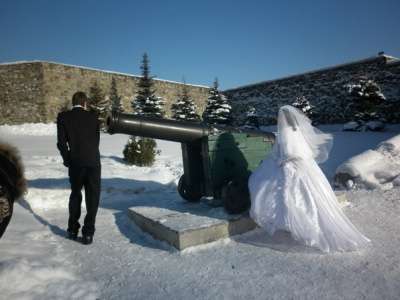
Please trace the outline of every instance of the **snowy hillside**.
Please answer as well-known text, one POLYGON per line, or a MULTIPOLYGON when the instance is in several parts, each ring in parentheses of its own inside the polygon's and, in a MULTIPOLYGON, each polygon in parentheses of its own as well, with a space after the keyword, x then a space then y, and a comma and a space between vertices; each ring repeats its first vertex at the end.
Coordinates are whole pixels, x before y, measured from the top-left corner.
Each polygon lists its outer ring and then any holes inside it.
MULTIPOLYGON (((55 126, 51 124, 29 124, 17 126, 0 126, 0 139, 19 147, 24 160, 29 187, 29 192, 20 204, 16 204, 13 218, 0 243, 0 281, 1 299, 238 299, 294 298, 335 299, 343 298, 358 299, 396 299, 400 293, 400 242, 398 225, 400 221, 400 190, 346 192, 351 204, 344 208, 346 214, 363 233, 373 241, 369 248, 356 253, 323 254, 295 243, 285 234, 269 238, 259 230, 206 245, 190 248, 180 253, 173 248, 146 235, 130 222, 125 212, 128 207, 143 205, 173 209, 181 200, 176 191, 176 184, 182 172, 180 145, 172 142, 158 141, 161 154, 152 168, 140 168, 123 164, 121 151, 129 136, 101 134, 102 182, 101 201, 96 225, 97 229, 92 246, 85 246, 64 238, 67 221, 67 209, 69 190, 67 171, 63 166, 55 145, 55 126)), ((387 132, 343 132, 340 125, 326 125, 321 128, 334 133, 334 145, 331 157, 321 168, 331 180, 337 166, 352 156, 371 148, 399 133, 400 126, 391 126, 387 132)))

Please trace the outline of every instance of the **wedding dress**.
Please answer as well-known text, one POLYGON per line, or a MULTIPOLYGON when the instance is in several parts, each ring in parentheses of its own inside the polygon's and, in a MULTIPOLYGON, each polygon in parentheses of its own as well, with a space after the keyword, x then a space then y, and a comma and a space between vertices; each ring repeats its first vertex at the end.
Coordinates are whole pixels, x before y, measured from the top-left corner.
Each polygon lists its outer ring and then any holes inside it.
POLYGON ((324 133, 311 125, 311 121, 302 112, 291 106, 287 105, 280 108, 278 115, 278 133, 272 152, 249 177, 249 188, 251 199, 250 215, 254 221, 272 235, 278 230, 289 231, 294 239, 308 246, 316 247, 325 252, 338 251, 349 251, 358 249, 366 245, 370 240, 360 233, 344 214, 330 185, 317 163, 324 162, 328 157, 332 144, 332 136, 324 133))

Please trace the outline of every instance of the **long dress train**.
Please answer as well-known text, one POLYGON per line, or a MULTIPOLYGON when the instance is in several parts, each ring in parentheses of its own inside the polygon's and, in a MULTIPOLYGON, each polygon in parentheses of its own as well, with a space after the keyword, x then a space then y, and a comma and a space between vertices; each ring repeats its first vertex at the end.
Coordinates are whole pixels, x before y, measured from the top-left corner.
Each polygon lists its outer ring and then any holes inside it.
POLYGON ((284 230, 289 231, 294 239, 306 245, 316 247, 325 252, 338 251, 349 251, 358 249, 366 245, 370 240, 359 232, 344 214, 329 183, 317 163, 327 159, 332 143, 332 136, 323 133, 311 125, 310 120, 298 110, 290 106, 283 106, 278 112, 278 134, 273 151, 250 176, 249 185, 251 200, 250 215, 256 223, 272 235, 276 230, 284 230))

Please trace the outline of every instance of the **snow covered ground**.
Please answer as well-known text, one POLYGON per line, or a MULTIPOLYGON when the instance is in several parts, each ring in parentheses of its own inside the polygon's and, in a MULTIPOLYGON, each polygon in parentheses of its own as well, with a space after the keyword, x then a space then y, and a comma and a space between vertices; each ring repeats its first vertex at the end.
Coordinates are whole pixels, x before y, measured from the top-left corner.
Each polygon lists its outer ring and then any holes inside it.
MULTIPOLYGON (((344 211, 360 230, 373 241, 370 247, 357 253, 324 254, 297 244, 284 234, 270 238, 259 230, 206 245, 190 248, 180 253, 173 248, 146 235, 130 222, 124 210, 130 206, 143 205, 172 208, 182 201, 176 193, 176 184, 182 172, 180 144, 161 141, 157 142, 162 152, 153 168, 142 168, 125 165, 122 160, 122 149, 128 137, 123 135, 101 135, 102 173, 102 192, 94 244, 87 246, 64 239, 69 191, 67 171, 63 166, 55 145, 55 125, 28 124, 17 126, 0 126, 0 138, 17 146, 23 155, 30 190, 21 204, 16 204, 13 218, 0 243, 0 299, 253 299, 283 299, 292 298, 333 299, 398 299, 400 294, 400 190, 346 192, 351 203, 344 211)), ((328 178, 332 178, 337 166, 347 159, 399 133, 400 126, 392 126, 387 132, 342 132, 340 124, 321 127, 334 134, 335 142, 331 157, 322 167, 328 178)), ((187 207, 197 204, 186 203, 187 207)))

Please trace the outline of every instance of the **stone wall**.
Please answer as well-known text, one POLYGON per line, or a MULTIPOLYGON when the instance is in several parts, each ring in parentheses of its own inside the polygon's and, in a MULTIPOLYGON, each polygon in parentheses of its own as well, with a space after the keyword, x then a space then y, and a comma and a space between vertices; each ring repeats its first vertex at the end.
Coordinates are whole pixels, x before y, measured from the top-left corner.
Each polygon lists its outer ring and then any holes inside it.
MULTIPOLYGON (((0 65, 0 98, 1 108, 0 113, 1 119, 0 124, 9 123, 15 124, 26 122, 54 122, 57 114, 63 106, 70 103, 73 94, 79 90, 88 93, 91 87, 96 81, 108 98, 112 78, 114 77, 116 81, 118 92, 122 99, 123 105, 126 111, 131 111, 130 102, 137 92, 137 84, 140 77, 131 75, 104 71, 80 67, 46 62, 31 62, 29 63, 21 63, 0 65), (33 113, 26 109, 31 108, 33 113)), ((164 98, 166 115, 167 117, 171 115, 170 107, 181 90, 183 84, 161 80, 155 80, 156 94, 164 98)), ((198 106, 198 112, 201 113, 205 109, 209 87, 188 85, 190 94, 198 106)))
MULTIPOLYGON (((386 55, 381 55, 374 57, 346 64, 275 80, 268 81, 223 91, 232 101, 235 124, 239 125, 244 123, 246 112, 250 106, 256 107, 261 125, 274 123, 279 107, 285 104, 291 104, 298 96, 305 96, 315 108, 316 115, 323 116, 326 122, 342 122, 347 121, 342 113, 349 100, 349 95, 345 86, 351 83, 356 83, 358 79, 365 78, 374 80, 378 83, 386 97, 387 101, 400 103, 400 60, 386 55)), ((137 92, 137 84, 140 77, 131 75, 47 62, 24 62, 26 63, 0 64, 0 124, 17 124, 27 122, 53 122, 57 114, 66 103, 70 103, 73 93, 80 90, 88 93, 95 80, 105 93, 109 93, 112 78, 116 79, 118 93, 122 97, 123 105, 126 111, 131 111, 130 102, 137 92)), ((166 103, 165 108, 167 118, 171 115, 170 108, 181 89, 181 84, 163 80, 155 80, 157 95, 163 97, 166 103)), ((190 93, 198 107, 198 112, 202 113, 206 105, 209 87, 189 85, 190 93)))
POLYGON ((0 65, 0 124, 11 123, 23 123, 27 120, 34 120, 38 122, 45 121, 46 111, 46 107, 42 90, 43 76, 41 65, 36 63, 23 63, 25 64, 5 65, 0 65))
POLYGON ((228 90, 223 92, 232 100, 233 111, 238 124, 242 124, 249 106, 255 107, 258 114, 260 123, 265 125, 274 123, 279 107, 286 104, 292 104, 296 97, 305 96, 315 108, 315 112, 327 122, 343 122, 347 121, 342 113, 344 108, 349 100, 349 94, 345 86, 351 83, 356 83, 358 79, 363 78, 375 80, 379 85, 387 100, 392 102, 399 101, 400 106, 400 61, 390 56, 380 55, 374 57, 350 63, 297 75, 275 80, 267 81, 259 83, 228 90))

